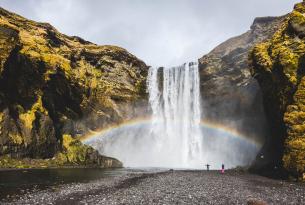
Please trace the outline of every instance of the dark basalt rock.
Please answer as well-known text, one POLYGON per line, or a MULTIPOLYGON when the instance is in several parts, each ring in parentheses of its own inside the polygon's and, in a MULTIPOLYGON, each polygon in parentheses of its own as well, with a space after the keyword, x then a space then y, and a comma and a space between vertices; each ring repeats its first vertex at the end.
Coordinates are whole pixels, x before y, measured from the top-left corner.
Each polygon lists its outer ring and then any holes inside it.
POLYGON ((262 104, 262 98, 260 89, 258 83, 251 76, 248 64, 248 54, 250 50, 256 43, 261 42, 269 38, 274 34, 281 24, 285 17, 262 17, 255 19, 250 31, 239 36, 232 38, 221 44, 214 49, 208 54, 199 59, 200 74, 201 80, 201 94, 203 98, 203 108, 205 116, 207 120, 227 125, 236 128, 242 133, 246 133, 248 137, 252 137, 259 141, 263 142, 267 134, 267 124, 262 104))

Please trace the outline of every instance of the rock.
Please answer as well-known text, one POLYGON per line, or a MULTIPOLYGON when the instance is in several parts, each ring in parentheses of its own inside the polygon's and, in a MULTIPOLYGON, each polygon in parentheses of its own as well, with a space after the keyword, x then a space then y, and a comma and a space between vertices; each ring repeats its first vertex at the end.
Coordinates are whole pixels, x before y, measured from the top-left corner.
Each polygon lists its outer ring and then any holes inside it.
POLYGON ((250 60, 252 68, 252 73, 258 81, 263 92, 264 106, 271 131, 270 143, 266 146, 266 150, 273 150, 273 163, 269 164, 269 169, 275 167, 279 168, 284 167, 291 175, 301 179, 302 175, 305 171, 305 127, 304 123, 305 117, 305 73, 304 69, 305 63, 305 51, 303 35, 303 28, 305 24, 305 1, 296 5, 293 11, 286 18, 278 31, 271 38, 264 42, 256 45, 250 54, 250 60))
POLYGON ((254 205, 273 204, 281 205, 294 204, 304 204, 304 183, 295 183, 292 188, 289 182, 270 179, 256 175, 244 173, 233 173, 231 172, 224 176, 212 171, 210 172, 178 170, 174 173, 168 172, 150 173, 132 172, 128 174, 121 174, 113 176, 105 176, 95 180, 84 183, 70 183, 57 186, 57 190, 47 189, 42 190, 38 187, 36 190, 32 190, 25 195, 17 196, 16 199, 7 199, 3 204, 76 204, 74 203, 89 204, 250 204, 254 205), (274 190, 271 185, 271 184, 277 187, 274 190), (73 202, 68 199, 74 198, 73 202))
POLYGON ((200 76, 201 84, 201 94, 204 100, 202 104, 206 120, 226 125, 230 127, 234 127, 242 133, 248 133, 248 137, 256 138, 254 140, 263 142, 267 133, 267 125, 262 104, 261 92, 258 84, 251 76, 248 64, 248 54, 250 50, 255 44, 271 37, 279 27, 285 17, 264 17, 260 18, 256 18, 249 31, 239 36, 230 39, 219 45, 208 54, 199 59, 200 76))
POLYGON ((121 162, 113 158, 103 156, 99 155, 99 153, 91 147, 87 145, 82 144, 81 141, 77 140, 78 139, 73 139, 71 135, 63 135, 63 146, 64 150, 60 153, 58 153, 55 157, 50 163, 51 164, 55 164, 59 166, 65 165, 65 166, 69 165, 73 166, 74 165, 89 165, 97 167, 107 168, 122 167, 123 165, 121 162))
POLYGON ((247 201, 247 205, 267 205, 267 203, 263 201, 254 199, 251 199, 247 201))
MULTIPOLYGON (((42 159, 51 158, 60 153, 66 153, 63 144, 63 136, 69 135, 73 138, 80 135, 85 135, 91 130, 96 130, 112 123, 117 123, 135 116, 138 109, 144 109, 142 105, 146 103, 146 86, 147 65, 122 48, 114 46, 99 46, 77 37, 71 37, 60 33, 48 23, 39 23, 29 20, 0 8, 0 47, 1 51, 0 58, 0 156, 9 156, 13 158, 33 158, 42 159)), ((92 152, 94 161, 98 160, 103 163, 112 164, 109 160, 99 158, 97 153, 92 152)))

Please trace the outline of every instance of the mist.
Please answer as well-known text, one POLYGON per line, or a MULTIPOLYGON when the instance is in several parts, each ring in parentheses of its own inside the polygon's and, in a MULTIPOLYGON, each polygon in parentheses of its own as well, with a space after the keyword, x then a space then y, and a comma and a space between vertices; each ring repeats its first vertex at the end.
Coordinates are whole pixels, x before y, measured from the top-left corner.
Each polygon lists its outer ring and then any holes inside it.
POLYGON ((201 102, 199 81, 198 64, 190 63, 175 67, 167 68, 150 68, 148 76, 147 85, 149 93, 149 102, 151 113, 151 120, 147 121, 141 121, 131 124, 124 124, 101 133, 84 140, 85 143, 93 147, 104 155, 116 158, 123 162, 125 167, 146 167, 181 168, 202 169, 205 164, 210 164, 212 169, 220 168, 221 164, 225 163, 227 168, 233 168, 239 166, 249 166, 256 156, 261 146, 261 145, 252 141, 246 137, 219 126, 211 125, 201 122, 201 102))

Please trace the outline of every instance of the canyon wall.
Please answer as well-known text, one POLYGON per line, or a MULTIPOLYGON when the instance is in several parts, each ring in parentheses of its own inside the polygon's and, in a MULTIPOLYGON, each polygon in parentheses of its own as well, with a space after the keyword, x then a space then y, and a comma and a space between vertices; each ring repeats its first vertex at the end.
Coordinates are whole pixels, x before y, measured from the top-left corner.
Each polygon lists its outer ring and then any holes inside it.
POLYGON ((265 17, 261 18, 256 18, 250 30, 239 36, 230 39, 219 45, 208 54, 199 59, 201 87, 201 93, 203 100, 204 119, 222 124, 236 129, 243 133, 249 138, 253 138, 260 142, 264 142, 268 133, 267 128, 268 128, 262 103, 262 95, 258 83, 251 76, 248 61, 248 54, 250 50, 256 43, 261 42, 271 37, 279 27, 284 19, 284 17, 265 17))
POLYGON ((305 61, 304 39, 305 33, 305 2, 296 5, 294 11, 287 15, 280 17, 268 17, 256 18, 250 30, 244 34, 230 39, 216 47, 208 54, 199 59, 200 66, 201 90, 203 99, 204 119, 234 127, 249 138, 259 140, 263 145, 262 149, 257 158, 249 170, 274 177, 292 176, 299 177, 304 173, 305 163, 304 122, 303 111, 303 81, 305 61))
MULTIPOLYGON (((147 103, 146 82, 148 66, 123 48, 112 46, 99 46, 78 37, 63 35, 48 23, 39 23, 29 20, 0 8, 0 167, 24 167, 20 159, 28 159, 25 164, 36 166, 36 162, 42 166, 91 165, 97 164, 101 167, 117 167, 122 165, 119 161, 100 155, 90 147, 82 144, 78 139, 83 136, 112 124, 118 123, 147 113, 147 103)), ((204 119, 210 121, 233 127, 243 134, 264 144, 251 170, 261 173, 269 172, 273 175, 277 170, 283 176, 283 170, 299 178, 304 173, 305 161, 304 92, 305 41, 305 2, 296 5, 294 11, 286 16, 257 18, 248 32, 225 42, 218 46, 208 54, 199 59, 200 81, 204 119)))
POLYGON ((39 23, 29 20, 0 8, 0 47, 1 51, 0 60, 0 155, 16 158, 50 158, 55 157, 60 153, 64 153, 67 162, 75 163, 90 162, 91 158, 98 162, 98 157, 91 157, 97 154, 88 147, 79 144, 76 138, 87 134, 90 130, 96 130, 111 123, 116 123, 128 118, 132 118, 142 106, 146 98, 146 78, 148 69, 145 63, 123 49, 115 46, 99 46, 77 37, 63 35, 48 23, 39 23), (80 159, 67 156, 70 150, 79 152, 79 147, 84 156, 80 159))
POLYGON ((284 22, 275 34, 268 40, 262 43, 256 45, 250 54, 250 63, 252 67, 252 73, 259 83, 262 90, 264 106, 271 131, 270 135, 271 139, 268 145, 266 145, 266 150, 273 150, 273 166, 283 166, 291 174, 297 177, 301 177, 305 170, 305 123, 305 53, 305 1, 295 5, 294 10, 285 18, 284 22))

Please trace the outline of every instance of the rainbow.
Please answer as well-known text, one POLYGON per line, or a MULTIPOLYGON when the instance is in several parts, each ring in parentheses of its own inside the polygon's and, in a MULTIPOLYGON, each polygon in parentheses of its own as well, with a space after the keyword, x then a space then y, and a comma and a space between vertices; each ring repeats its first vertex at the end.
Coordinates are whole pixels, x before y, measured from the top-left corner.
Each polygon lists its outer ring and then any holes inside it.
MULTIPOLYGON (((229 135, 232 137, 242 140, 244 140, 260 149, 261 145, 262 147, 262 142, 253 139, 253 137, 247 136, 241 133, 237 130, 231 127, 225 126, 221 124, 212 122, 210 121, 201 121, 200 125, 205 128, 217 130, 217 131, 225 134, 222 136, 227 136, 229 135)), ((81 141, 85 142, 90 140, 91 139, 103 136, 105 134, 115 129, 132 126, 139 125, 143 124, 143 125, 151 123, 151 118, 149 117, 145 117, 147 118, 138 118, 130 120, 128 120, 118 124, 113 124, 101 129, 97 131, 91 131, 86 135, 80 138, 81 141)))

